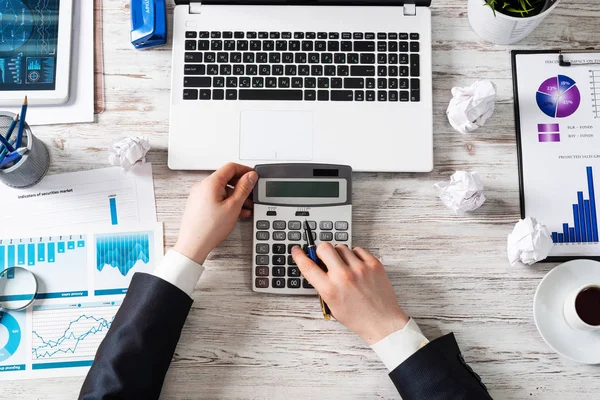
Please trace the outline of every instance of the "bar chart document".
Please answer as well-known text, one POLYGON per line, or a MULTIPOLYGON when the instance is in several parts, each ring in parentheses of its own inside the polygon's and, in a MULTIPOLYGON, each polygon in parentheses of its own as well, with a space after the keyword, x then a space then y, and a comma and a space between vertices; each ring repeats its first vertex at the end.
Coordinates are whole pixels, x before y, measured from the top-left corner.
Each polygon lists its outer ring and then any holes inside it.
POLYGON ((570 62, 570 67, 559 66, 557 54, 534 53, 530 54, 516 54, 515 61, 520 139, 520 161, 522 208, 524 215, 534 217, 549 228, 554 245, 549 257, 600 257, 600 242, 598 221, 600 185, 600 67, 589 62, 600 62, 600 53, 564 54, 565 61, 570 62))
POLYGON ((92 225, 108 225, 115 226, 127 224, 155 222, 157 220, 152 175, 152 168, 150 164, 139 164, 126 174, 119 168, 108 168, 47 176, 42 182, 32 188, 15 190, 6 186, 0 187, 0 196, 3 200, 3 206, 11 213, 0 213, 0 236, 23 227, 41 229, 69 227, 86 227, 92 225))
MULTIPOLYGON (((38 291, 33 307, 21 312, 0 313, 0 381, 5 380, 84 375, 91 365, 98 347, 112 323, 114 316, 126 293, 132 278, 136 272, 152 273, 163 255, 163 228, 161 223, 138 224, 110 226, 69 232, 70 227, 58 232, 37 231, 35 235, 16 235, 12 237, 0 237, 0 270, 15 266, 21 267, 33 272, 38 283, 38 291)), ((14 290, 2 293, 0 300, 18 299, 32 295, 18 292, 23 286, 12 286, 14 290)), ((15 275, 7 274, 0 279, 15 279, 15 275)))
MULTIPOLYGON (((56 236, 24 237, 18 238, 0 239, 0 270, 16 266, 27 268, 35 274, 38 284, 38 290, 37 299, 75 297, 88 296, 87 263, 88 257, 87 250, 87 237, 83 235, 58 235, 56 236)), ((10 296, 0 296, 4 300, 10 300, 10 296)), ((20 294, 12 294, 16 297, 20 294)))

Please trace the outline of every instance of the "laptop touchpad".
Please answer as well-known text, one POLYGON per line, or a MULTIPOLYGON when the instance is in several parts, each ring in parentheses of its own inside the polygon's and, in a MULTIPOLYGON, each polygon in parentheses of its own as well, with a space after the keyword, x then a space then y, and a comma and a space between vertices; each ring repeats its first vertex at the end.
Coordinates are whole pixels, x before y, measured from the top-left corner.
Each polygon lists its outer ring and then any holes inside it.
POLYGON ((240 160, 280 160, 303 161, 311 160, 313 155, 313 114, 309 111, 242 111, 240 121, 240 160))

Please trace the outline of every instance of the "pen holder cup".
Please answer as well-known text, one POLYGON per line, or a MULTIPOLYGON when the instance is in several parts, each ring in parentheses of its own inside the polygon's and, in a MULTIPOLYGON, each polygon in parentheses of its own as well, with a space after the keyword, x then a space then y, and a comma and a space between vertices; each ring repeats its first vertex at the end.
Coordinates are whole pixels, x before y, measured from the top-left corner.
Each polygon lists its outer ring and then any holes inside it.
MULTIPOLYGON (((50 165, 50 157, 49 152, 44 143, 34 136, 29 126, 25 124, 21 146, 21 149, 26 148, 24 154, 14 162, 8 164, 4 167, 0 168, 0 181, 9 186, 15 188, 25 188, 33 186, 40 182, 46 174, 50 165)), ((15 114, 7 112, 0 112, 0 134, 6 131, 14 118, 15 114)), ((16 134, 18 129, 18 124, 14 130, 12 138, 16 138, 16 134)))

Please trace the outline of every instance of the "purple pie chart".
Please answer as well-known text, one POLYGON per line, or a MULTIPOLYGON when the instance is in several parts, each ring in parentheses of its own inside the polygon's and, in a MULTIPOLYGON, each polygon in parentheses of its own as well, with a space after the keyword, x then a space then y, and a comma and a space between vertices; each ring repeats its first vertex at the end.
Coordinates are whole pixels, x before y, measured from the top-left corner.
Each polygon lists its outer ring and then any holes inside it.
POLYGON ((581 98, 580 92, 574 80, 567 76, 563 75, 549 78, 541 84, 536 95, 536 101, 541 111, 548 116, 554 118, 565 118, 575 113, 580 106, 581 98))

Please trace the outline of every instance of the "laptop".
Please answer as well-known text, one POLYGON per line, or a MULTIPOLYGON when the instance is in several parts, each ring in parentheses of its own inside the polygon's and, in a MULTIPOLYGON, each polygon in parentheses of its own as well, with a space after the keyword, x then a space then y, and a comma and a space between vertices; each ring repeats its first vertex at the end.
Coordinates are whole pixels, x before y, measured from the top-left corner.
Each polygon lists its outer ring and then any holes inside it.
POLYGON ((172 77, 168 164, 171 169, 214 170, 230 160, 252 166, 265 163, 319 163, 351 165, 355 171, 408 172, 427 172, 433 169, 431 23, 430 0, 314 0, 310 1, 256 0, 176 0, 174 15, 172 77))

